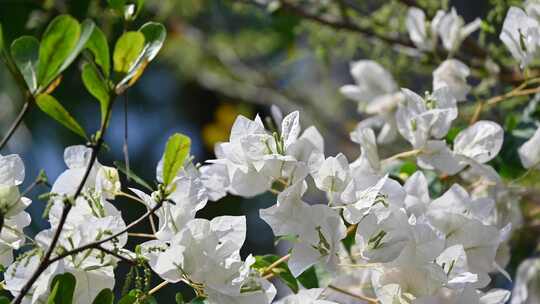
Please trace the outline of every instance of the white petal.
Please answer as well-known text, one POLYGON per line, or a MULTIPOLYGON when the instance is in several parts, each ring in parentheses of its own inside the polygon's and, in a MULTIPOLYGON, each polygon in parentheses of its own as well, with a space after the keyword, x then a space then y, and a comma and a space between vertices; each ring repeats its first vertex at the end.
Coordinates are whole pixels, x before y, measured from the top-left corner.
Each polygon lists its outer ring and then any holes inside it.
POLYGON ((498 155, 503 143, 504 131, 497 123, 490 121, 478 121, 473 125, 462 131, 457 135, 454 141, 454 152, 456 153, 472 159, 480 163, 486 163, 498 155))

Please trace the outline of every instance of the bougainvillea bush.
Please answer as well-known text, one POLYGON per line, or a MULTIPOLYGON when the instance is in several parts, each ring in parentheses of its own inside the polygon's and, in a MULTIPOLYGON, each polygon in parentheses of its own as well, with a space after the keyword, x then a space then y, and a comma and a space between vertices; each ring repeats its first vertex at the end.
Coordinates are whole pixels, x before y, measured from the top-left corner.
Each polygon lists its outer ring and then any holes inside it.
POLYGON ((525 233, 522 227, 534 225, 539 206, 523 208, 522 197, 534 191, 540 157, 539 100, 540 1, 527 1, 497 13, 505 17, 500 30, 480 18, 466 23, 455 8, 429 10, 414 1, 402 1, 407 7, 404 23, 407 36, 379 33, 353 23, 354 1, 257 1, 240 5, 253 5, 263 12, 292 13, 324 26, 362 31, 403 49, 414 61, 421 57, 433 64, 431 89, 423 93, 400 87, 390 72, 374 60, 357 60, 350 63, 351 83, 342 83, 338 93, 357 103, 363 118, 349 135, 360 154, 356 159, 325 153, 325 138, 317 128, 302 123, 302 110, 285 113, 279 107, 268 105, 268 115, 236 118, 227 141, 215 144, 215 158, 197 164, 190 154, 191 138, 179 133, 170 134, 160 159, 155 159, 154 183, 147 183, 126 164, 101 164, 99 156, 111 149, 123 149, 127 161, 128 148, 109 147, 104 139, 114 114, 113 107, 137 82, 166 41, 167 29, 163 24, 149 20, 136 29, 132 25, 142 8, 142 1, 108 1, 108 6, 124 24, 122 33, 112 42, 93 20, 80 21, 66 14, 55 16, 40 37, 20 36, 8 44, 0 31, 1 61, 19 87, 26 102, 0 142, 0 149, 5 148, 27 113, 35 108, 81 137, 80 144, 64 148, 65 171, 51 182, 43 171, 34 179, 25 175, 25 161, 17 153, 0 155, 0 260, 3 275, 1 303, 97 304, 157 303, 155 297, 164 286, 181 285, 190 289, 163 303, 253 304, 277 303, 486 304, 540 303, 540 259, 532 257, 524 260, 515 273, 507 272, 516 233, 525 233), (240 255, 247 229, 245 216, 218 216, 209 220, 199 217, 196 212, 228 195, 251 197, 268 192, 275 194, 272 206, 259 210, 259 217, 270 226, 278 242, 290 244, 285 255, 240 255), (55 89, 62 85, 62 73, 74 65, 80 70, 81 88, 99 101, 100 111, 86 114, 100 127, 94 132, 87 132, 55 96, 55 89), (42 214, 51 227, 29 237, 24 230, 34 219, 24 210, 33 202, 25 196, 37 186, 49 187, 38 199, 46 201, 42 214), (126 221, 115 202, 119 196, 143 205, 147 211, 134 220, 126 221), (502 50, 481 49, 476 40, 477 31, 494 36, 502 50), (517 158, 513 175, 507 173, 500 153, 511 153, 517 158), (489 111, 500 108, 508 112, 508 120, 490 119, 489 111), (139 234, 132 228, 142 222, 149 223, 153 233, 139 234), (115 277, 115 269, 123 263, 129 266, 129 274, 115 277), (307 201, 306 192, 322 194, 317 201, 307 201), (520 144, 504 145, 509 138, 520 137, 520 144), (128 237, 137 239, 137 246, 127 246, 128 237), (27 189, 20 187, 25 180, 33 180, 27 189), (505 91, 495 95, 497 84, 505 91), (516 105, 503 108, 509 100, 516 105))

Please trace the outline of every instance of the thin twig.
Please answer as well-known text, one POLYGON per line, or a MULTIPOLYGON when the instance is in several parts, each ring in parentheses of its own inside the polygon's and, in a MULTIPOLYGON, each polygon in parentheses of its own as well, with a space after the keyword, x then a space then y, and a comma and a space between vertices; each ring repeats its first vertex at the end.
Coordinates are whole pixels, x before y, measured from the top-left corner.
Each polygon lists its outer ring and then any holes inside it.
POLYGON ((63 253, 55 257, 50 260, 50 264, 51 264, 64 258, 72 255, 77 254, 86 250, 100 247, 104 243, 111 241, 117 238, 121 235, 126 233, 132 228, 150 216, 162 206, 163 201, 159 201, 153 208, 149 210, 143 215, 128 225, 122 230, 104 239, 93 242, 63 253))
POLYGON ((413 150, 407 151, 396 154, 390 157, 383 160, 382 163, 389 163, 392 161, 399 159, 411 157, 418 155, 422 151, 419 149, 415 149, 413 150))
POLYGON ((138 237, 143 238, 156 239, 156 236, 152 234, 142 233, 128 233, 128 236, 138 237))
POLYGON ((168 281, 164 281, 162 282, 153 288, 148 292, 148 295, 150 295, 154 294, 161 289, 169 284, 169 282, 168 281))
POLYGON ((97 246, 96 249, 111 255, 121 260, 130 264, 136 265, 137 263, 137 262, 128 258, 123 256, 117 252, 110 250, 101 246, 97 246))
POLYGON ((265 277, 267 275, 271 274, 273 269, 282 264, 283 263, 288 261, 290 257, 290 254, 288 254, 284 256, 277 260, 266 268, 265 269, 262 273, 261 276, 265 277))
POLYGON ((340 293, 344 294, 357 299, 368 302, 370 304, 376 304, 380 302, 376 299, 369 297, 357 294, 351 292, 340 288, 333 285, 329 285, 328 288, 340 293))
MULTIPOLYGON (((33 101, 33 97, 28 97, 21 110, 15 120, 10 127, 8 131, 0 143, 0 150, 4 148, 4 147, 13 135, 18 128, 29 111, 30 107, 30 105, 33 101)), ((29 96, 31 96, 30 93, 29 96)))

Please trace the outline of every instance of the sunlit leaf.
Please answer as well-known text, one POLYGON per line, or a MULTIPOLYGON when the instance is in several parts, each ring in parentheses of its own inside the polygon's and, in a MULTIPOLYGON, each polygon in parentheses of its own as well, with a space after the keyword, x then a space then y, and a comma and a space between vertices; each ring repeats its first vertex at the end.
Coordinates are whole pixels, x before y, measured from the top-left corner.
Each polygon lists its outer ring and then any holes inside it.
POLYGON ((177 133, 170 137, 166 145, 164 156, 163 165, 163 182, 165 185, 169 185, 182 167, 185 161, 189 154, 190 150, 191 142, 190 138, 182 134, 177 133))
POLYGON ((94 22, 88 19, 81 24, 81 33, 78 41, 74 48, 69 55, 60 68, 59 73, 65 70, 76 58, 84 48, 87 44, 88 41, 96 28, 94 22))
POLYGON ((110 101, 110 95, 108 85, 105 80, 101 78, 95 66, 89 63, 83 64, 82 73, 82 79, 85 86, 92 96, 94 96, 100 103, 102 123, 104 122, 106 116, 110 101))
POLYGON ((39 57, 39 41, 35 37, 29 36, 23 36, 13 41, 11 45, 11 55, 15 64, 24 78, 28 88, 32 93, 37 89, 37 72, 39 57))
POLYGON ((108 78, 110 74, 110 56, 108 43, 105 35, 99 27, 95 27, 93 32, 86 44, 86 48, 93 54, 95 63, 101 68, 101 71, 106 78, 108 78))
POLYGON ((144 47, 142 52, 134 63, 129 69, 126 76, 117 84, 117 92, 121 92, 126 88, 133 85, 143 73, 148 63, 152 61, 161 49, 166 38, 166 29, 162 24, 154 22, 148 22, 140 28, 139 32, 143 34, 145 42, 144 47))
POLYGON ((40 109, 52 118, 70 130, 84 138, 87 138, 86 134, 84 130, 68 111, 56 100, 53 96, 45 94, 40 94, 36 99, 37 104, 40 109))
POLYGON ((143 50, 145 41, 145 36, 140 32, 136 32, 133 31, 125 33, 120 37, 116 43, 113 56, 114 70, 121 73, 128 73, 132 65, 134 65, 137 59, 140 55, 143 50))
POLYGON ((71 55, 79 40, 81 28, 77 20, 67 15, 60 15, 53 20, 46 29, 41 42, 39 52, 38 84, 41 86, 47 86, 60 72, 60 70, 64 63, 71 55))

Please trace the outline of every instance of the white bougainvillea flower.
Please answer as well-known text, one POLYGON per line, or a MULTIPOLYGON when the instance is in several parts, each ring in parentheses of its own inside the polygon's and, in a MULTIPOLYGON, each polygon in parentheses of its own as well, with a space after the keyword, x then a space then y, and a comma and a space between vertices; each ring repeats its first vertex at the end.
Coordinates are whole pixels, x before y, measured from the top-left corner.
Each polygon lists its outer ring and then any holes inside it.
POLYGON ((478 288, 485 287, 490 281, 488 273, 495 269, 495 259, 498 248, 500 244, 500 231, 494 226, 485 225, 481 222, 456 213, 439 211, 428 212, 429 222, 445 236, 447 247, 458 245, 463 246, 470 267, 469 271, 474 274, 478 274, 478 281, 474 286, 478 288))
POLYGON ((537 19, 535 20, 540 20, 540 2, 537 0, 526 0, 524 4, 525 11, 527 12, 527 15, 531 17, 537 19))
POLYGON ((499 289, 494 289, 486 293, 468 287, 461 289, 455 289, 443 288, 439 289, 435 295, 422 297, 415 299, 414 304, 456 304, 460 303, 475 304, 505 304, 510 297, 510 291, 499 289))
POLYGON ((447 87, 442 87, 431 94, 427 94, 425 98, 420 97, 419 95, 407 89, 403 89, 403 92, 406 97, 404 104, 400 105, 396 113, 397 127, 402 136, 410 142, 416 149, 421 148, 425 145, 427 140, 431 137, 439 139, 445 136, 450 128, 452 121, 457 118, 457 109, 456 100, 447 87))
POLYGON ((29 225, 30 225, 31 219, 30 215, 26 212, 22 211, 16 214, 5 218, 2 229, 0 235, 0 265, 6 266, 10 265, 13 261, 13 250, 19 249, 25 242, 25 237, 23 229, 29 225))
POLYGON ((142 244, 143 254, 148 257, 151 268, 162 278, 173 283, 185 280, 203 288, 209 303, 255 303, 269 303, 275 295, 274 288, 262 281, 253 281, 250 268, 254 261, 253 257, 248 257, 245 262, 241 261, 239 252, 245 240, 246 226, 245 217, 221 216, 210 221, 203 219, 193 219, 167 243, 159 240, 150 241, 142 244), (250 288, 251 292, 240 292, 246 285, 250 288))
MULTIPOLYGON (((173 180, 171 186, 174 190, 165 197, 160 208, 154 212, 158 218, 158 226, 155 236, 162 241, 168 241, 181 231, 189 221, 195 218, 196 212, 204 208, 208 200, 208 194, 207 189, 203 183, 199 172, 192 163, 188 160, 173 180)), ((159 194, 157 191, 149 195, 137 189, 130 188, 146 205, 149 210, 156 206, 159 194)))
POLYGON ((441 211, 463 215, 487 224, 490 216, 495 210, 495 203, 490 197, 471 198, 468 192, 463 187, 458 184, 453 184, 443 195, 433 201, 430 205, 428 212, 436 212, 441 211))
POLYGON ((375 135, 372 129, 368 128, 361 128, 363 129, 356 128, 351 134, 351 140, 356 143, 360 144, 361 148, 361 155, 359 158, 365 159, 372 171, 379 171, 381 167, 375 135))
POLYGON ((474 32, 480 28, 481 24, 481 20, 477 18, 472 22, 467 25, 461 16, 457 14, 456 8, 452 8, 450 12, 446 13, 440 20, 438 24, 438 32, 443 44, 444 48, 451 53, 455 52, 460 46, 464 39, 474 32))
POLYGON ((0 214, 2 221, 0 236, 0 265, 7 266, 13 262, 13 250, 19 249, 24 243, 25 239, 23 228, 29 225, 31 220, 30 216, 23 210, 31 204, 31 200, 22 196, 19 190, 19 185, 23 182, 25 175, 25 169, 23 161, 18 155, 13 154, 4 156, 0 155, 0 214))
POLYGON ((381 142, 389 142, 395 139, 395 119, 393 114, 398 104, 403 98, 395 81, 392 76, 386 69, 376 62, 371 60, 360 60, 350 64, 350 71, 356 83, 355 85, 346 85, 340 88, 340 92, 347 97, 357 102, 359 111, 375 115, 369 119, 363 122, 363 127, 373 127, 377 126, 381 128, 378 140, 381 142))
POLYGON ((230 186, 229 174, 228 176, 227 166, 222 164, 210 164, 201 167, 200 170, 201 176, 201 180, 207 191, 209 199, 212 201, 217 201, 227 195, 227 191, 230 186))
POLYGON ((470 69, 462 62, 456 59, 447 59, 436 68, 433 73, 433 90, 436 90, 446 86, 449 88, 451 94, 455 97, 457 101, 465 101, 471 87, 467 82, 467 78, 470 74, 470 69))
POLYGON ((341 245, 341 241, 345 236, 345 226, 337 211, 325 205, 310 205, 301 200, 305 189, 304 183, 297 183, 279 194, 277 204, 269 208, 260 210, 260 217, 269 224, 273 231, 275 236, 285 236, 290 235, 296 237, 297 241, 294 245, 289 262, 289 267, 293 275, 297 276, 314 264, 318 263, 331 271, 336 270, 337 260, 337 254, 341 245))
POLYGON ((366 104, 375 103, 386 103, 388 99, 392 99, 392 95, 399 91, 398 87, 392 75, 377 62, 370 60, 359 60, 350 64, 350 71, 355 81, 356 85, 346 85, 340 88, 341 93, 347 97, 360 103, 359 104, 359 108, 362 112, 365 108, 366 104))
POLYGON ((478 280, 478 275, 470 272, 466 252, 461 244, 447 247, 436 259, 436 263, 441 266, 447 277, 447 281, 446 286, 453 289, 461 289, 477 282, 478 280))
POLYGON ((23 160, 17 155, 13 154, 4 156, 0 155, 0 213, 6 218, 8 218, 19 213, 27 207, 32 202, 27 198, 21 196, 18 186, 23 182, 25 175, 25 170, 23 160))
POLYGON ((535 132, 533 136, 524 143, 518 150, 519 156, 522 164, 524 168, 529 169, 538 166, 540 163, 540 127, 535 132))
POLYGON ((533 60, 537 53, 540 42, 540 25, 538 20, 528 15, 523 9, 516 7, 511 7, 508 11, 504 21, 500 36, 499 36, 514 58, 520 62, 520 66, 523 70, 533 60))
POLYGON ((444 15, 444 11, 438 10, 433 20, 429 24, 426 20, 426 17, 424 11, 415 7, 410 7, 407 13, 406 26, 411 40, 418 49, 424 51, 434 51, 437 45, 439 22, 444 15))
POLYGON ((352 224, 357 223, 369 214, 374 214, 378 221, 385 219, 392 211, 403 207, 403 203, 405 196, 405 192, 399 183, 385 175, 375 185, 361 189, 355 187, 351 187, 352 182, 344 192, 342 199, 347 203, 343 208, 343 215, 346 221, 352 224))
POLYGON ((446 280, 446 276, 442 269, 437 265, 433 264, 428 264, 424 265, 403 265, 385 268, 383 271, 375 272, 372 278, 372 282, 377 296, 378 301, 382 304, 400 304, 415 303, 413 300, 418 297, 427 296, 434 294, 442 287, 446 280))
MULTIPOLYGON (((97 267, 74 267, 64 260, 52 264, 46 269, 32 286, 31 291, 23 300, 23 303, 37 304, 46 302, 50 292, 50 286, 53 279, 56 275, 64 273, 70 273, 75 277, 76 281, 73 298, 76 303, 85 304, 91 304, 94 300, 99 292, 106 288, 114 288, 115 282, 114 278, 113 267, 109 266, 97 267)), ((38 266, 40 259, 39 254, 34 254, 26 257, 10 266, 5 274, 5 287, 12 295, 17 296, 22 288, 31 276, 38 266)))
POLYGON ((310 160, 311 175, 316 184, 317 188, 327 193, 331 196, 342 193, 350 180, 350 170, 348 161, 344 154, 340 153, 334 157, 329 157, 324 160, 323 155, 317 155, 320 157, 315 157, 310 160))
POLYGON ((421 168, 431 170, 436 170, 452 175, 456 174, 464 168, 465 164, 461 162, 459 157, 456 157, 455 153, 449 148, 445 140, 428 140, 422 149, 422 153, 419 154, 417 158, 417 163, 421 168))
POLYGON ((540 258, 531 258, 521 262, 518 268, 512 292, 512 299, 510 304, 529 304, 540 303, 540 290, 538 287, 540 284, 540 258))
MULTIPOLYGON (((252 121, 242 116, 238 117, 233 125, 229 142, 218 144, 215 150, 217 159, 208 162, 225 166, 228 174, 227 178, 218 178, 223 181, 229 180, 227 191, 242 196, 253 196, 269 190, 274 182, 278 181, 283 185, 287 186, 306 177, 307 172, 305 168, 312 155, 324 153, 324 142, 322 137, 315 127, 311 127, 302 132, 298 112, 293 112, 281 119, 281 125, 280 132, 270 132, 265 129, 261 120, 258 116, 252 121)), ((213 170, 213 176, 217 171, 213 170)))
POLYGON ((315 288, 313 289, 307 289, 301 290, 296 294, 289 295, 278 301, 273 304, 338 304, 335 302, 320 299, 324 289, 320 288, 315 288))
POLYGON ((422 171, 417 171, 407 179, 403 187, 406 193, 404 204, 408 214, 412 214, 418 217, 424 214, 431 203, 431 199, 429 193, 428 181, 422 171))
MULTIPOLYGON (((68 168, 57 178, 51 189, 51 193, 63 196, 70 196, 74 195, 84 177, 92 153, 92 149, 81 145, 67 147, 64 152, 64 160, 68 168)), ((83 192, 91 192, 97 195, 102 196, 106 199, 113 199, 121 187, 117 170, 114 168, 101 165, 98 161, 95 161, 83 188, 83 192)))
POLYGON ((502 147, 504 136, 504 131, 501 126, 494 122, 490 121, 478 121, 473 125, 462 131, 458 134, 454 140, 454 152, 459 155, 468 159, 473 160, 479 163, 485 163, 496 157, 502 147))

